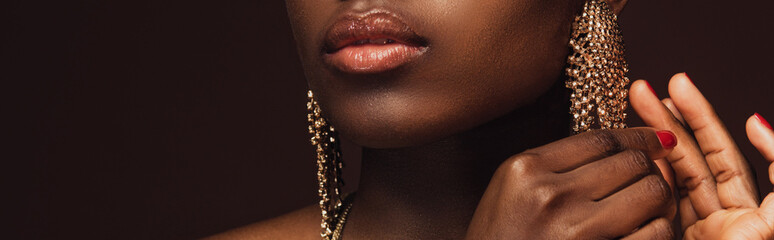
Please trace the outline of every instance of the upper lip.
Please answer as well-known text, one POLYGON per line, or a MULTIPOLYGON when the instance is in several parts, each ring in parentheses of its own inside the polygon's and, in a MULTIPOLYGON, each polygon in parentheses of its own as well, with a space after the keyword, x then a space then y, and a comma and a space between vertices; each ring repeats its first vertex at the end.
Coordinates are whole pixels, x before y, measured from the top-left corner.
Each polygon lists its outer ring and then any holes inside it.
POLYGON ((324 51, 327 53, 333 53, 347 46, 357 42, 366 40, 384 39, 401 44, 416 46, 426 46, 425 40, 417 34, 406 24, 393 14, 389 12, 381 10, 377 10, 359 14, 346 14, 333 24, 327 31, 324 44, 324 51))

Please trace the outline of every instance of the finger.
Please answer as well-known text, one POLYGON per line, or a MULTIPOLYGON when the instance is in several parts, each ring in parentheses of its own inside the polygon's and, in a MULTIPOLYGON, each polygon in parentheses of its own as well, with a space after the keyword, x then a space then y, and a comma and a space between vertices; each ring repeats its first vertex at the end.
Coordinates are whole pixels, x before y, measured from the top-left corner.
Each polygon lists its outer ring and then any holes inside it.
MULTIPOLYGON (((747 136, 750 141, 767 160, 774 163, 774 132, 770 124, 760 114, 756 113, 748 119, 746 125, 747 136)), ((774 164, 771 164, 768 171, 770 180, 774 184, 774 164)))
POLYGON ((553 161, 541 163, 551 171, 558 172, 567 172, 586 164, 618 153, 628 149, 637 149, 643 151, 651 159, 656 159, 665 157, 677 143, 672 133, 667 131, 658 131, 652 128, 631 128, 627 129, 597 130, 583 133, 560 140, 538 148, 526 151, 524 153, 537 154, 553 161))
POLYGON ((670 80, 669 87, 670 95, 676 106, 688 125, 692 130, 704 157, 717 183, 718 197, 723 208, 758 207, 757 187, 753 179, 751 170, 746 160, 723 123, 719 118, 711 105, 694 85, 686 74, 677 74, 670 80))
MULTIPOLYGON (((673 170, 666 159, 657 159, 656 163, 658 167, 661 171, 665 179, 673 190, 674 192, 676 189, 674 178, 674 174, 673 170)), ((684 120, 671 99, 670 98, 666 98, 661 100, 661 101, 669 110, 674 118, 685 126, 684 120)))
MULTIPOLYGON (((660 171, 661 171, 662 175, 670 186, 673 192, 677 190, 675 185, 674 176, 674 172, 669 163, 666 159, 655 159, 656 164, 660 171)), ((664 105, 669 109, 675 119, 676 119, 685 125, 684 121, 682 117, 670 98, 666 98, 661 100, 664 105)), ((655 96, 655 91, 653 91, 653 92, 655 96)))
MULTIPOLYGON (((696 222, 699 218, 688 196, 694 195, 693 199, 704 198, 704 203, 710 203, 715 202, 715 209, 719 209, 719 201, 716 194, 709 190, 713 188, 715 184, 706 184, 703 186, 696 186, 689 189, 686 186, 685 176, 689 174, 693 176, 705 176, 694 179, 702 179, 711 178, 711 172, 704 162, 699 151, 689 133, 684 129, 684 125, 680 122, 678 117, 672 115, 672 113, 679 113, 679 111, 666 109, 659 103, 657 98, 648 91, 649 86, 643 81, 633 84, 631 94, 631 99, 633 107, 643 118, 650 125, 656 127, 669 129, 673 129, 685 140, 678 140, 682 143, 676 148, 682 152, 670 154, 671 159, 683 159, 681 163, 676 163, 677 167, 683 166, 683 168, 674 170, 678 176, 678 181, 680 196, 680 209, 681 222, 684 229, 696 222), (693 162, 697 162, 701 169, 698 169, 691 166, 690 162, 685 160, 685 152, 686 145, 693 145, 692 150, 694 158, 693 162), (693 144, 683 144, 682 142, 691 143, 693 144), (678 170, 682 171, 677 174, 678 170)), ((669 104, 671 100, 661 101, 669 104)), ((709 212, 714 210, 704 210, 709 212)))
MULTIPOLYGON (((678 191, 686 192, 691 204, 696 213, 692 214, 702 218, 721 208, 713 175, 706 163, 702 154, 693 138, 679 122, 672 116, 670 112, 649 89, 649 84, 643 80, 638 80, 632 84, 630 91, 630 101, 633 108, 647 125, 657 128, 670 130, 676 134, 679 144, 666 158, 674 171, 678 191)), ((681 210, 681 218, 690 217, 682 215, 687 213, 681 210)))
POLYGON ((774 193, 769 193, 764 199, 760 206, 758 210, 759 215, 763 220, 767 226, 766 230, 770 230, 769 231, 768 239, 774 238, 774 193))
POLYGON ((672 225, 670 220, 665 218, 658 218, 653 220, 646 225, 639 229, 633 233, 621 239, 624 240, 648 240, 653 239, 670 240, 675 238, 675 233, 672 225))
POLYGON ((672 113, 673 117, 679 121, 683 126, 687 126, 687 125, 682 115, 674 104, 673 100, 670 98, 666 98, 661 100, 661 101, 667 108, 672 113))
POLYGON ((747 120, 746 125, 747 136, 750 141, 767 160, 774 163, 774 132, 770 124, 760 114, 756 113, 747 120))
POLYGON ((683 232, 690 226, 697 222, 699 219, 693 207, 689 198, 687 197, 682 197, 679 199, 680 219, 683 232))
POLYGON ((674 174, 674 173, 669 163, 666 159, 662 158, 662 159, 653 160, 656 166, 661 173, 662 176, 669 185, 672 191, 675 192, 677 189, 675 185, 674 174))
POLYGON ((658 175, 652 174, 641 179, 635 183, 623 189, 604 199, 597 202, 599 213, 590 219, 588 223, 606 227, 602 232, 612 237, 624 236, 631 233, 633 230, 647 222, 648 220, 660 217, 668 217, 674 214, 676 210, 670 189, 662 177, 658 175))
POLYGON ((652 161, 642 151, 630 149, 609 157, 588 164, 566 173, 570 179, 578 179, 575 188, 588 195, 590 200, 597 201, 606 197, 630 185, 655 171, 655 167, 652 161), (597 176, 593 178, 587 176, 597 176))

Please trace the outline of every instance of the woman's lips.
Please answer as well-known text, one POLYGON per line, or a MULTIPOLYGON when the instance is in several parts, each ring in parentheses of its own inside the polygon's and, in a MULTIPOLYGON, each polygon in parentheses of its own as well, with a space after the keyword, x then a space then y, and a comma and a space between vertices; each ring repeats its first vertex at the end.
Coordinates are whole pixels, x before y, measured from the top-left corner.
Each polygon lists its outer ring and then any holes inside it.
POLYGON ((423 53, 423 47, 411 46, 397 43, 383 45, 373 44, 355 45, 347 46, 333 53, 327 54, 326 59, 327 62, 342 71, 354 73, 375 73, 387 71, 398 67, 414 59, 423 53))
POLYGON ((420 37, 409 27, 395 16, 385 11, 373 11, 360 15, 346 15, 332 26, 327 33, 324 46, 323 57, 326 63, 344 72, 355 73, 376 73, 388 71, 394 69, 411 61, 422 55, 425 51, 426 47, 425 41, 420 37))

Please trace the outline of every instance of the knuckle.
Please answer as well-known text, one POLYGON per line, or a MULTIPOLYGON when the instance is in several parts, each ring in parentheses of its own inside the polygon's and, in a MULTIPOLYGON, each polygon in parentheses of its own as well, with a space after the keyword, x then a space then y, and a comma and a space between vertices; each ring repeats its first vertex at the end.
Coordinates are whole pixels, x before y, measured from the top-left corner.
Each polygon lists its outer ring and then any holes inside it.
POLYGON ((612 155, 623 150, 623 145, 612 130, 596 130, 589 133, 589 137, 590 145, 596 147, 599 151, 604 153, 607 155, 612 155))
POLYGON ((563 201, 563 191, 555 184, 540 184, 537 186, 533 187, 534 191, 534 200, 536 201, 536 205, 539 209, 548 211, 553 210, 559 207, 563 201))
POLYGON ((634 143, 640 146, 649 147, 651 146, 649 140, 648 142, 650 132, 642 129, 635 129, 632 133, 630 140, 634 143))
POLYGON ((572 225, 569 228, 568 234, 566 239, 613 239, 613 237, 607 236, 603 236, 608 234, 605 234, 603 229, 601 229, 601 226, 593 224, 591 221, 584 221, 584 222, 572 225))
POLYGON ((515 155, 513 158, 517 160, 524 161, 533 162, 538 160, 541 158, 539 154, 534 152, 533 152, 529 151, 531 152, 526 152, 515 155))
POLYGON ((667 204, 671 201, 672 197, 671 191, 669 186, 664 179, 657 175, 649 175, 644 179, 646 195, 651 196, 652 201, 656 205, 663 206, 667 204))
POLYGON ((522 153, 513 156, 503 163, 500 169, 505 171, 507 176, 514 177, 518 177, 526 175, 535 172, 536 168, 535 164, 539 156, 533 153, 522 153))
POLYGON ((709 184, 714 182, 714 178, 711 175, 707 174, 700 174, 696 176, 690 176, 685 178, 683 183, 689 191, 696 189, 703 185, 709 184))
POLYGON ((728 148, 724 146, 720 146, 720 147, 704 149, 702 149, 703 153, 706 159, 707 158, 720 157, 729 150, 728 149, 728 148))
POLYGON ((590 236, 590 232, 588 226, 581 224, 570 224, 562 229, 562 232, 564 232, 565 236, 563 239, 577 239, 590 236))
POLYGON ((675 237, 675 233, 672 225, 670 221, 665 218, 660 218, 658 219, 657 219, 652 222, 653 226, 653 234, 650 239, 661 239, 665 240, 670 239, 674 239, 675 237))
POLYGON ((639 176, 643 176, 651 171, 653 167, 654 163, 650 160, 644 152, 640 150, 632 149, 633 150, 628 150, 624 152, 624 158, 627 165, 628 170, 634 174, 639 176))
POLYGON ((745 175, 738 169, 725 169, 717 172, 715 179, 718 184, 721 184, 729 181, 734 178, 739 177, 745 175))

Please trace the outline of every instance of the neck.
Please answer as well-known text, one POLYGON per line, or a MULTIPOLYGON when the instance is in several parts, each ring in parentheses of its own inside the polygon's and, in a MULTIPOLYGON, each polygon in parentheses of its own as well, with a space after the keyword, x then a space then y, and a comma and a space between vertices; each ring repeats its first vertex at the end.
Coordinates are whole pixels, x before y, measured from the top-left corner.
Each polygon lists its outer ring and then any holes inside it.
POLYGON ((424 146, 396 149, 363 149, 363 160, 358 193, 355 197, 351 214, 345 229, 345 234, 356 238, 377 239, 392 236, 398 239, 458 239, 464 237, 467 226, 496 168, 508 158, 523 151, 568 136, 569 117, 567 113, 567 92, 559 82, 552 89, 534 102, 487 123, 465 132, 424 146))

